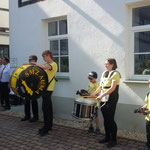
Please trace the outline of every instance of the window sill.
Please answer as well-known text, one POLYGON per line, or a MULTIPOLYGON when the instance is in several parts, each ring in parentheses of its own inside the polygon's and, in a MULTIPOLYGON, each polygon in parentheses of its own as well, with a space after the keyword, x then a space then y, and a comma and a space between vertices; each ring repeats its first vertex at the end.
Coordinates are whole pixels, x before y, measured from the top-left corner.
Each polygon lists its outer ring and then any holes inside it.
POLYGON ((148 81, 146 80, 126 80, 124 81, 122 82, 127 84, 130 83, 143 84, 148 84, 148 81))
POLYGON ((58 79, 63 80, 70 80, 70 77, 68 76, 60 76, 56 75, 56 79, 60 80, 58 79))

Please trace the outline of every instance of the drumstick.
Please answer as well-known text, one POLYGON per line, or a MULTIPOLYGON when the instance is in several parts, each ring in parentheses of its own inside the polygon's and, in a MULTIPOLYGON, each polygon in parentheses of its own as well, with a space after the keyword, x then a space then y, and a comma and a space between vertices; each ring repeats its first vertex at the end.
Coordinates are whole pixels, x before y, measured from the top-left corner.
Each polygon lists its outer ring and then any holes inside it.
POLYGON ((98 96, 93 97, 87 96, 81 96, 79 97, 88 98, 96 98, 98 96))

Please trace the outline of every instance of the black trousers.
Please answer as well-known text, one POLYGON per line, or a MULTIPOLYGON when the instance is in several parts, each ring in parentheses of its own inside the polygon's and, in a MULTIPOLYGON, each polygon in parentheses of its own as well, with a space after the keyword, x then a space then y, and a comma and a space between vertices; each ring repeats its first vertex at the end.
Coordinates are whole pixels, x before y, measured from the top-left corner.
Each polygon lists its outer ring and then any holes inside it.
POLYGON ((25 115, 27 118, 31 118, 31 111, 30 107, 32 104, 32 109, 33 117, 37 119, 38 119, 39 115, 38 114, 38 103, 36 99, 32 99, 34 100, 26 100, 25 105, 25 115))
POLYGON ((53 121, 53 109, 52 105, 51 96, 53 92, 54 91, 44 91, 42 96, 43 100, 42 105, 43 114, 44 122, 44 129, 47 130, 47 131, 52 129, 53 121))
POLYGON ((2 86, 0 81, 0 101, 1 105, 4 105, 4 98, 2 98, 2 86))
MULTIPOLYGON (((117 125, 114 119, 116 107, 118 100, 118 94, 111 94, 108 101, 106 103, 101 109, 104 120, 105 136, 105 138, 113 141, 114 141, 118 140, 116 139, 117 135, 117 125)), ((101 105, 105 104, 102 101, 101 105)))
POLYGON ((150 149, 150 121, 146 121, 146 130, 147 142, 146 144, 149 149, 150 149))
POLYGON ((0 83, 1 89, 0 87, 1 91, 1 101, 2 105, 4 102, 6 107, 10 107, 9 95, 10 89, 8 87, 9 82, 2 82, 0 83))

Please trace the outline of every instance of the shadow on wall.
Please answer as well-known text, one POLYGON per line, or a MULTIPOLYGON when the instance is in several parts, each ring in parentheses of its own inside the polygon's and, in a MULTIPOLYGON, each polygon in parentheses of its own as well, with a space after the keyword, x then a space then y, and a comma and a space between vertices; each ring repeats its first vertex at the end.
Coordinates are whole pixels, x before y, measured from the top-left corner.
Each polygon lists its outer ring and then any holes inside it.
POLYGON ((103 26, 102 25, 101 23, 96 20, 92 17, 87 14, 87 13, 82 10, 76 5, 69 0, 63 0, 64 2, 77 12, 82 16, 93 25, 99 30, 105 34, 112 39, 113 39, 114 43, 115 42, 122 47, 123 45, 123 41, 122 41, 117 37, 109 31, 103 26))

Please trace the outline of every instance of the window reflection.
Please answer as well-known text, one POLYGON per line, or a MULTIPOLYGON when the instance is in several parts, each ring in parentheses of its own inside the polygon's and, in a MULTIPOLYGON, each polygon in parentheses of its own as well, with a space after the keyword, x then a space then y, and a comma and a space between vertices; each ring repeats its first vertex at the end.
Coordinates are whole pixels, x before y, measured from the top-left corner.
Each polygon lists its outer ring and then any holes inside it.
POLYGON ((68 39, 62 39, 64 40, 60 40, 60 54, 63 55, 68 55, 68 39))
POLYGON ((150 6, 144 6, 146 7, 134 8, 133 7, 132 16, 133 19, 132 20, 132 26, 146 25, 150 24, 150 14, 149 16, 150 12, 150 6))
POLYGON ((136 32, 134 35, 134 51, 135 53, 142 52, 150 52, 150 31, 146 31, 148 32, 136 32))
POLYGON ((141 55, 135 55, 135 61, 134 59, 135 65, 134 71, 136 75, 141 75, 139 74, 148 75, 150 74, 150 53, 149 55, 143 54, 139 54, 141 55))
POLYGON ((53 55, 58 55, 58 40, 53 40, 51 41, 50 42, 50 49, 53 53, 53 55))
POLYGON ((57 22, 51 22, 49 23, 48 24, 48 36, 53 36, 58 34, 57 26, 57 22))
POLYGON ((60 21, 59 22, 59 33, 60 35, 65 34, 67 34, 67 20, 62 20, 60 21))
POLYGON ((60 66, 61 70, 59 71, 64 72, 69 72, 69 68, 68 65, 69 67, 68 57, 61 57, 60 60, 60 66))

